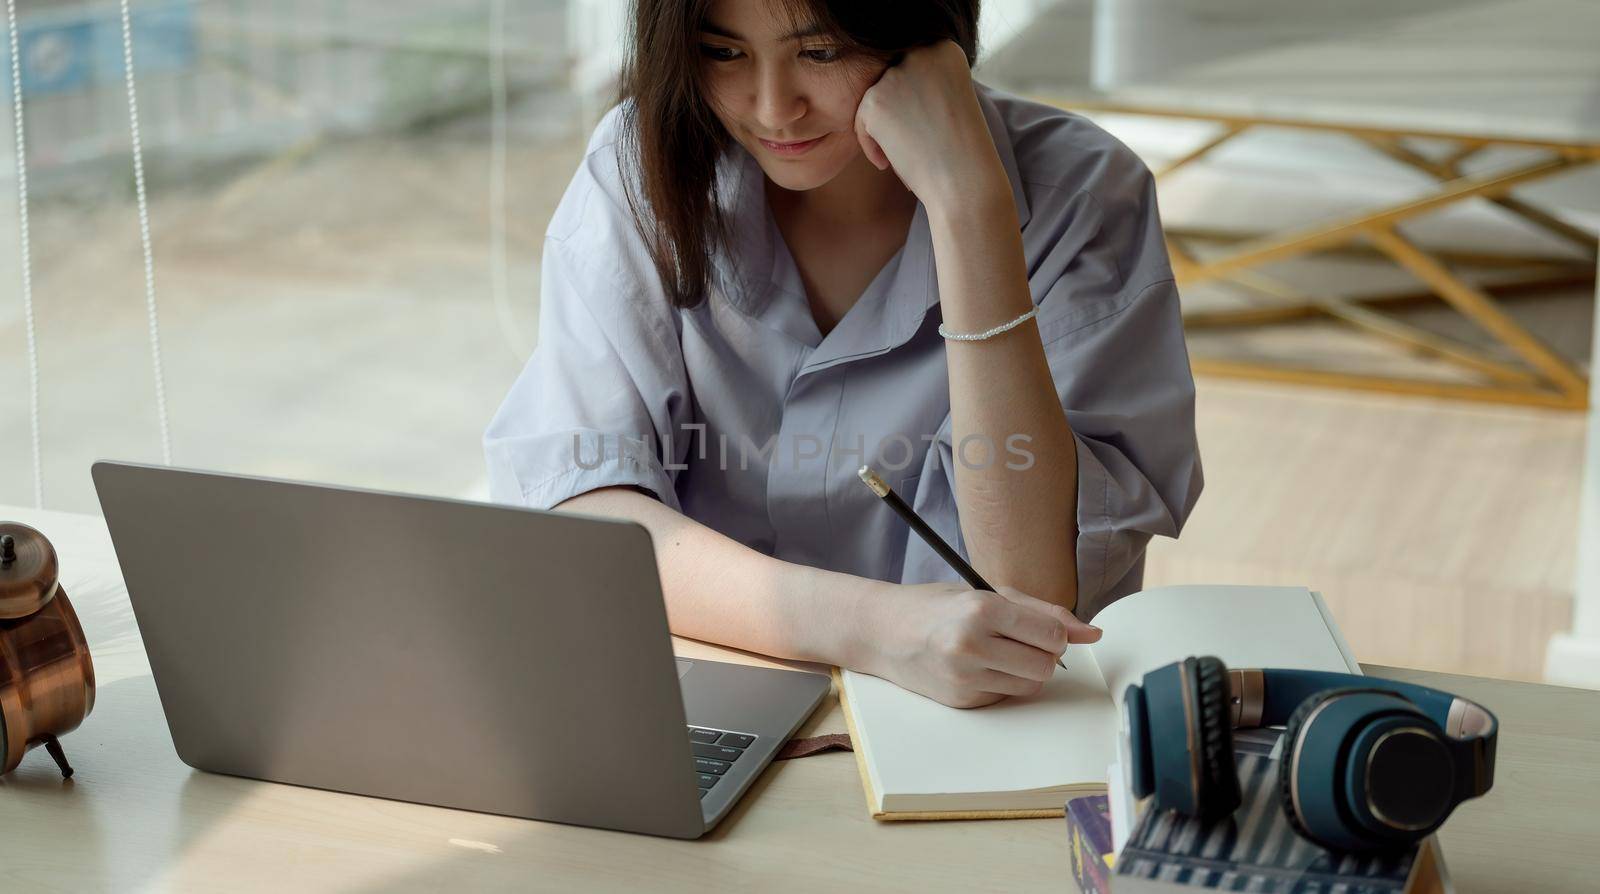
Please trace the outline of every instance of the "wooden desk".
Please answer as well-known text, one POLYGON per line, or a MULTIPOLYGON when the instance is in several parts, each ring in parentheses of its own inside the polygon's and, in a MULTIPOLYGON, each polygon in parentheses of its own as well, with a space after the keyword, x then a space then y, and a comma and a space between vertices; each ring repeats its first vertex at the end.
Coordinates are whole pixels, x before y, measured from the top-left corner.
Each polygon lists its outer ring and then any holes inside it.
MULTIPOLYGON (((727 820, 704 840, 685 842, 400 803, 193 772, 173 751, 107 533, 100 518, 1 507, 0 519, 21 521, 46 532, 59 551, 64 585, 78 609, 94 652, 99 684, 97 707, 83 726, 62 741, 78 775, 66 784, 42 751, 30 752, 17 772, 0 780, 0 891, 190 891, 679 890, 695 892, 793 890, 1072 890, 1063 820, 879 824, 869 818, 852 756, 841 752, 775 764, 727 820)), ((1437 686, 1480 700, 1497 712, 1504 723, 1496 787, 1488 797, 1460 808, 1442 837, 1446 859, 1459 892, 1593 890, 1600 863, 1592 821, 1600 798, 1600 693, 1375 667, 1370 671, 1437 686)), ((803 735, 845 731, 836 700, 829 698, 802 730, 803 735)), ((682 654, 762 663, 762 659, 682 640, 682 654)))

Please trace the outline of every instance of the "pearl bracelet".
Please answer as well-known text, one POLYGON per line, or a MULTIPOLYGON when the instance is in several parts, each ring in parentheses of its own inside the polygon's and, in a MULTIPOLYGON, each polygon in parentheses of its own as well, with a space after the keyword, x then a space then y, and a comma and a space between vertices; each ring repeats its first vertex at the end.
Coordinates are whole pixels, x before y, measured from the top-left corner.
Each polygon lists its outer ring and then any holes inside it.
POLYGON ((938 327, 937 332, 946 339, 960 341, 974 341, 987 339, 1016 327, 1036 315, 1037 306, 1010 321, 978 333, 954 333, 947 330, 942 322, 938 327))

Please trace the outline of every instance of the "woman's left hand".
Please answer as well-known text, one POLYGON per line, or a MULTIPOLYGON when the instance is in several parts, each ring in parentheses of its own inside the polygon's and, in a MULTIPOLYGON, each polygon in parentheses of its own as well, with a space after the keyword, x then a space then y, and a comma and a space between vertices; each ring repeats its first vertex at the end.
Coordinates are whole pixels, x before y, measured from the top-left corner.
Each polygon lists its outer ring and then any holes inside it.
POLYGON ((901 180, 929 208, 955 207, 987 190, 1002 190, 1009 195, 1009 185, 977 97, 964 49, 951 40, 946 41, 909 51, 899 64, 889 67, 864 94, 856 112, 855 129, 867 158, 882 171, 892 167, 901 180))

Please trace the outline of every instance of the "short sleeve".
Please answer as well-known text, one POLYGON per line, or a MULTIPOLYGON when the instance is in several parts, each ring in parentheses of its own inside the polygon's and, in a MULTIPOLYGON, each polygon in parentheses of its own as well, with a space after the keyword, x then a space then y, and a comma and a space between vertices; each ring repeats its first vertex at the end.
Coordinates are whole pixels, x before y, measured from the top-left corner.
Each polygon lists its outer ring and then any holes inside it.
MULTIPOLYGON (((1091 188, 1067 194, 1046 194, 1035 205, 1032 224, 1043 227, 1048 241, 1030 264, 1030 284, 1038 309, 1038 326, 1057 394, 1077 440, 1077 544, 1078 614, 1085 619, 1142 586, 1145 547, 1153 535, 1176 537, 1199 497, 1203 482, 1194 419, 1194 392, 1176 288, 1167 258, 1152 179, 1142 162, 1121 146, 1104 159, 1091 188)), ((966 556, 956 505, 951 420, 947 417, 926 459, 913 506, 966 556)), ((904 583, 957 579, 937 555, 913 538, 907 547, 904 583)), ((1023 463, 1020 454, 999 456, 1023 463)))
POLYGON ((692 410, 675 311, 670 307, 616 185, 613 152, 593 147, 553 217, 542 260, 538 344, 484 433, 484 447, 492 501, 546 509, 580 493, 607 486, 630 485, 643 488, 674 509, 681 509, 673 483, 687 451, 686 429, 692 410))

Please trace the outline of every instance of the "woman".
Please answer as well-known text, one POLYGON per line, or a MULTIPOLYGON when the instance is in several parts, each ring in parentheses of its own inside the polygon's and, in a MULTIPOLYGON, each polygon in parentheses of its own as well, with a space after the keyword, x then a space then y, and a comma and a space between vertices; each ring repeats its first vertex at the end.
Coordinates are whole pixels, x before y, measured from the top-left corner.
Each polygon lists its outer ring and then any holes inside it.
POLYGON ((1144 546, 1152 534, 1175 536, 1202 488, 1193 424, 1193 388, 1150 175, 1128 150, 1084 119, 973 82, 978 0, 637 0, 620 104, 603 118, 550 225, 544 252, 540 344, 485 434, 492 495, 498 501, 635 519, 652 531, 672 632, 777 656, 827 662, 877 675, 950 705, 969 707, 1037 692, 1066 645, 1100 637, 1083 619, 1141 585, 1144 546), (974 592, 855 477, 870 464, 1001 593, 974 592))

